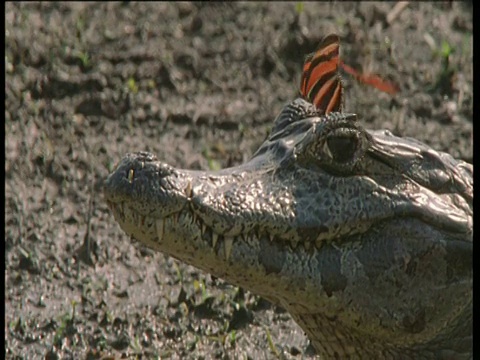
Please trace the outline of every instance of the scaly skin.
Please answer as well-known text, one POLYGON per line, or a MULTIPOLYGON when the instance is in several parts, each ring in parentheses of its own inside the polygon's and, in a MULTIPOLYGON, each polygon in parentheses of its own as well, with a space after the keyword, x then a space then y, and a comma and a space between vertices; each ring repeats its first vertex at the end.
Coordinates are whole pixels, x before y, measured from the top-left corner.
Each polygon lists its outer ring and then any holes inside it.
POLYGON ((326 358, 412 358, 459 359, 472 357, 472 278, 473 166, 409 138, 397 138, 387 131, 366 131, 357 121, 355 115, 334 113, 319 115, 310 103, 297 99, 283 110, 276 120, 272 133, 248 163, 216 172, 180 170, 159 161, 150 153, 127 154, 105 183, 105 197, 117 221, 125 232, 144 244, 262 296, 286 309, 304 330, 318 353, 326 358))

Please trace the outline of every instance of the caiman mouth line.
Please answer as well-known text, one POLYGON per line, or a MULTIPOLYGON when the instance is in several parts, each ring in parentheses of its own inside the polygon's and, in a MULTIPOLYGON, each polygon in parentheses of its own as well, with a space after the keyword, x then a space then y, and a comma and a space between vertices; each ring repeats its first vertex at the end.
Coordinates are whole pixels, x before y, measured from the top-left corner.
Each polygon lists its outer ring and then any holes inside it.
POLYGON ((155 226, 156 237, 152 244, 156 246, 161 246, 164 240, 166 226, 176 226, 179 222, 195 224, 201 231, 202 241, 210 245, 211 248, 215 250, 217 256, 221 256, 220 252, 223 250, 223 255, 226 261, 229 260, 234 241, 245 241, 245 236, 241 235, 233 237, 220 235, 214 232, 194 213, 188 210, 183 210, 162 218, 155 218, 140 214, 135 210, 124 203, 116 203, 109 202, 108 204, 116 219, 120 223, 125 223, 126 216, 128 216, 142 228, 147 224, 151 224, 155 226))
MULTIPOLYGON (((200 231, 201 240, 212 248, 218 257, 224 257, 225 261, 229 260, 234 244, 239 242, 250 243, 263 241, 267 241, 272 245, 284 248, 286 244, 292 252, 297 251, 313 255, 327 243, 334 243, 336 239, 329 241, 300 241, 293 238, 287 240, 263 230, 259 230, 258 227, 246 232, 233 236, 228 236, 217 233, 209 226, 189 207, 186 208, 162 218, 156 218, 146 215, 142 215, 136 210, 128 205, 124 202, 118 203, 107 201, 107 204, 113 213, 116 220, 123 225, 128 217, 130 223, 137 224, 138 228, 150 228, 154 226, 156 236, 154 241, 149 243, 155 247, 161 246, 164 240, 166 226, 176 227, 178 223, 187 224, 194 224, 200 231)), ((145 242, 139 241, 132 237, 136 242, 145 242)))

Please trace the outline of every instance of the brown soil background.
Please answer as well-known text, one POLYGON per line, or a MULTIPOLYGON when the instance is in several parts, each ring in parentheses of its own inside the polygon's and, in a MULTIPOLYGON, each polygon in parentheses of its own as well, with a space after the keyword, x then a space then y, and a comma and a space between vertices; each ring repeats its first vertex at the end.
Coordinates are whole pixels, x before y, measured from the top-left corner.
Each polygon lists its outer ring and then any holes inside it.
POLYGON ((7 359, 80 359, 117 358, 232 359, 309 358, 313 354, 304 335, 288 314, 259 298, 165 256, 136 245, 121 231, 102 200, 102 182, 125 153, 147 149, 174 166, 196 169, 213 169, 236 165, 246 161, 266 137, 275 117, 286 103, 297 96, 303 59, 327 33, 336 32, 342 37, 341 56, 346 63, 363 72, 374 72, 396 82, 402 90, 394 98, 346 77, 346 111, 358 113, 366 128, 387 128, 397 135, 414 137, 472 163, 473 132, 472 3, 410 3, 391 23, 387 19, 396 3, 302 3, 274 3, 83 3, 6 4, 6 104, 5 301, 5 353, 7 359), (452 51, 445 64, 447 43, 452 51))

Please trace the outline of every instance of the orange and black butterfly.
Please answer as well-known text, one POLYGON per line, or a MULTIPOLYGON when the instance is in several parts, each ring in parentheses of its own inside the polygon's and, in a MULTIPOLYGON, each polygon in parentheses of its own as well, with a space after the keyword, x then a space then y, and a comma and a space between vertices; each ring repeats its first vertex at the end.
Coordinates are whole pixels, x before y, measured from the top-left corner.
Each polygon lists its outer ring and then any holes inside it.
POLYGON ((343 109, 343 88, 339 70, 341 68, 362 83, 372 86, 384 92, 394 95, 398 90, 397 86, 383 80, 378 75, 363 75, 341 61, 339 55, 340 40, 336 34, 330 34, 321 41, 316 52, 307 55, 303 68, 300 91, 302 96, 314 105, 320 113, 325 114, 334 111, 341 112, 343 109))
POLYGON ((325 37, 321 42, 316 52, 307 55, 303 68, 300 91, 303 97, 314 105, 320 112, 325 114, 334 111, 341 111, 343 106, 343 89, 338 69, 340 64, 339 53, 339 36, 332 34, 325 37))

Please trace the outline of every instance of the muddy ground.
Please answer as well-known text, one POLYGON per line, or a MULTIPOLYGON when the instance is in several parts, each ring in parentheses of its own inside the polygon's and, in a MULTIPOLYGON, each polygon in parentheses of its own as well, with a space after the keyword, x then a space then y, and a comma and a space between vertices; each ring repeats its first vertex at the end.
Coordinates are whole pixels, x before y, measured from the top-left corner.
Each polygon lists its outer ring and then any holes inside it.
POLYGON ((286 312, 253 295, 163 255, 133 244, 115 222, 102 198, 102 181, 126 152, 147 150, 175 166, 196 169, 215 169, 239 164, 247 160, 266 136, 277 113, 298 95, 299 81, 304 55, 312 51, 326 33, 335 32, 342 36, 341 55, 346 63, 361 71, 378 73, 400 85, 401 91, 393 97, 345 77, 346 110, 358 113, 367 128, 387 128, 397 135, 411 136, 467 161, 472 162, 473 79, 472 58, 472 3, 411 3, 392 20, 393 3, 178 3, 142 4, 125 2, 86 4, 31 3, 6 5, 6 104, 5 301, 5 352, 7 359, 158 358, 189 359, 299 359, 313 357, 304 334, 286 312))

